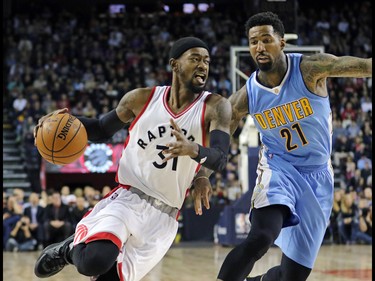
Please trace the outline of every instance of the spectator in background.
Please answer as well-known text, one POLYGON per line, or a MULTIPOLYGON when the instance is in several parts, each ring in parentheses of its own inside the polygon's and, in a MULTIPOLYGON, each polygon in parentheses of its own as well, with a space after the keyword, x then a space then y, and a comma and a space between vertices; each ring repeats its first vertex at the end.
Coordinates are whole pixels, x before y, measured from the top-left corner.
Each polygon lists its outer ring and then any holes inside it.
POLYGON ((24 194, 25 194, 23 189, 19 188, 14 188, 13 191, 13 197, 14 197, 16 202, 22 209, 23 212, 26 202, 24 200, 24 194))
POLYGON ((372 187, 372 174, 368 176, 366 181, 366 185, 370 187, 372 187))
POLYGON ((111 190, 111 187, 106 185, 106 186, 103 187, 101 194, 101 198, 104 198, 107 194, 111 192, 112 188, 111 190))
POLYGON ((364 167, 361 171, 361 176, 364 180, 365 183, 367 183, 368 179, 372 174, 372 170, 371 167, 370 167, 368 162, 365 162, 364 167))
POLYGON ((44 74, 40 73, 37 78, 37 79, 34 80, 32 85, 34 89, 41 90, 45 90, 47 86, 47 81, 44 74))
POLYGON ((228 199, 232 202, 233 202, 240 198, 242 191, 238 178, 236 174, 232 172, 227 173, 227 177, 226 186, 228 199))
POLYGON ((7 242, 6 243, 5 250, 8 251, 30 251, 34 250, 37 243, 36 238, 35 240, 31 234, 30 224, 30 220, 28 216, 23 215, 13 228, 10 234, 10 236, 7 242))
POLYGON ((71 208, 70 215, 71 213, 71 218, 73 229, 75 229, 75 228, 78 223, 83 217, 87 212, 89 209, 90 208, 86 207, 86 201, 84 197, 77 197, 76 200, 75 205, 71 208))
POLYGON ((45 237, 44 246, 54 243, 62 241, 68 237, 73 231, 72 225, 70 221, 70 215, 68 206, 62 203, 60 194, 57 190, 52 193, 52 203, 45 208, 44 225, 43 224, 45 237))
POLYGON ((40 194, 40 198, 39 205, 44 208, 49 204, 51 203, 51 201, 48 194, 46 190, 42 190, 40 194))
POLYGON ((78 188, 75 188, 73 194, 77 197, 75 198, 80 197, 84 196, 84 192, 82 188, 80 187, 76 187, 78 188))
POLYGON ((350 118, 351 120, 355 120, 356 118, 356 112, 354 108, 353 110, 353 104, 351 102, 347 102, 342 112, 341 111, 341 116, 342 120, 344 120, 350 118))
POLYGON ((365 187, 361 193, 360 192, 359 208, 363 209, 364 208, 368 208, 372 203, 372 188, 370 187, 365 187))
POLYGON ((348 137, 353 139, 357 136, 358 136, 361 130, 357 123, 358 122, 352 121, 351 122, 346 128, 346 130, 348 137))
POLYGON ((36 246, 41 245, 43 244, 44 238, 43 223, 44 213, 44 209, 43 207, 39 205, 39 196, 37 193, 33 192, 29 195, 29 204, 24 210, 24 215, 28 217, 30 220, 30 226, 29 226, 32 237, 35 238, 36 242, 37 242, 36 246))
POLYGON ((22 113, 23 111, 26 107, 28 102, 27 103, 27 99, 25 99, 23 94, 21 91, 18 95, 17 99, 14 100, 13 105, 14 111, 15 109, 16 116, 22 113))
POLYGON ((347 181, 350 181, 355 175, 356 165, 351 156, 352 155, 348 155, 347 160, 345 164, 346 164, 346 172, 345 176, 347 181))
POLYGON ((358 210, 355 204, 351 193, 347 191, 344 195, 340 205, 340 213, 338 217, 338 228, 341 240, 345 244, 351 244, 354 242, 355 224, 358 224, 358 210))
POLYGON ((61 94, 60 98, 57 101, 57 108, 61 109, 62 108, 71 108, 70 102, 67 95, 64 93, 65 94, 61 94))
POLYGON ((330 219, 329 229, 331 237, 331 241, 337 244, 340 244, 341 240, 339 233, 338 224, 338 220, 341 209, 341 203, 344 192, 344 190, 342 189, 335 189, 334 193, 334 197, 332 210, 331 214, 330 219))
POLYGON ((371 159, 369 159, 366 155, 362 155, 358 161, 357 162, 357 168, 361 170, 366 169, 371 170, 372 168, 372 163, 371 159))
POLYGON ((372 111, 372 102, 369 97, 370 96, 366 95, 361 99, 361 107, 362 111, 368 113, 366 112, 372 111))
POLYGON ((22 207, 17 203, 17 199, 13 196, 7 197, 4 191, 3 194, 3 250, 4 248, 12 230, 21 217, 23 212, 22 207))
POLYGON ((66 185, 62 187, 60 191, 61 196, 61 200, 63 204, 68 205, 69 205, 71 201, 75 201, 76 197, 74 194, 71 194, 70 187, 66 185))
POLYGON ((357 236, 357 240, 359 240, 367 244, 371 244, 372 246, 372 203, 371 203, 368 208, 361 209, 361 213, 359 219, 359 230, 360 234, 357 236))
POLYGON ((98 202, 99 198, 98 199, 95 193, 95 189, 91 186, 85 186, 84 189, 84 196, 88 204, 87 207, 89 208, 93 208, 96 204, 98 202))

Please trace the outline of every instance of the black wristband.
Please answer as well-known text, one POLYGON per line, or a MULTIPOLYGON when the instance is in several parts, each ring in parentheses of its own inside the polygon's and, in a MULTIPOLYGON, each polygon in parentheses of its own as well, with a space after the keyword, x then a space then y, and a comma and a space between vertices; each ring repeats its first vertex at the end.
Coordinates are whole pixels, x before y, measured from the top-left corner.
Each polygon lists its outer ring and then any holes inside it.
POLYGON ((218 130, 214 130, 210 132, 210 147, 204 147, 198 144, 199 147, 198 156, 192 159, 196 161, 205 167, 215 171, 219 171, 223 170, 226 166, 227 162, 227 156, 229 149, 230 139, 230 135, 222 131, 218 130))

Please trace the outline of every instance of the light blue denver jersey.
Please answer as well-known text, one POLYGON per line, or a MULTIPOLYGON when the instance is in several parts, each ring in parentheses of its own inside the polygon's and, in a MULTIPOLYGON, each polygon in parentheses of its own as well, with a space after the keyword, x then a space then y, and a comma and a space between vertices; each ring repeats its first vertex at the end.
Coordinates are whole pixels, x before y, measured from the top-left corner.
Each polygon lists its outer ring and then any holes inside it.
POLYGON ((332 140, 332 122, 330 105, 328 97, 321 97, 309 91, 305 85, 299 67, 302 55, 295 53, 289 53, 287 56, 288 68, 285 76, 280 85, 274 88, 269 88, 262 85, 257 81, 256 77, 257 71, 252 74, 246 83, 248 98, 249 112, 254 119, 256 126, 260 133, 261 140, 270 153, 279 155, 294 166, 305 166, 326 164, 329 160, 331 152, 332 140))

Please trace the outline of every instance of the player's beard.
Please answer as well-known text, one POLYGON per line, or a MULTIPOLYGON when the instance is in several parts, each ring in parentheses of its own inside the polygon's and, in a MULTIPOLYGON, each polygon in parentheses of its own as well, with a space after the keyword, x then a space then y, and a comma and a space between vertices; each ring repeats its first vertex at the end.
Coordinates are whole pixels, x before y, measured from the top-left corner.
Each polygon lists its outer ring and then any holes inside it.
POLYGON ((196 85, 195 86, 191 80, 189 83, 188 81, 187 88, 190 90, 194 93, 199 93, 203 91, 206 85, 206 83, 204 83, 204 84, 200 86, 196 85))
POLYGON ((270 61, 266 63, 258 63, 258 68, 262 71, 266 72, 272 69, 272 62, 270 61))

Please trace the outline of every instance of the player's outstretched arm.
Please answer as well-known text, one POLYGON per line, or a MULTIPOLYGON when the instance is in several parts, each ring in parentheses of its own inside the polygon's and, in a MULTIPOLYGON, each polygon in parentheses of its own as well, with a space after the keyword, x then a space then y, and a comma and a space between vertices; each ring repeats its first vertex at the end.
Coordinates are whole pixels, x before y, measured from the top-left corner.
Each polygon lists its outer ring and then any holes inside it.
POLYGON ((316 80, 329 77, 348 77, 359 78, 372 77, 372 58, 362 58, 351 56, 341 56, 339 57, 331 54, 322 53, 309 56, 304 56, 301 65, 301 70, 305 73, 309 73, 312 80, 316 80))

